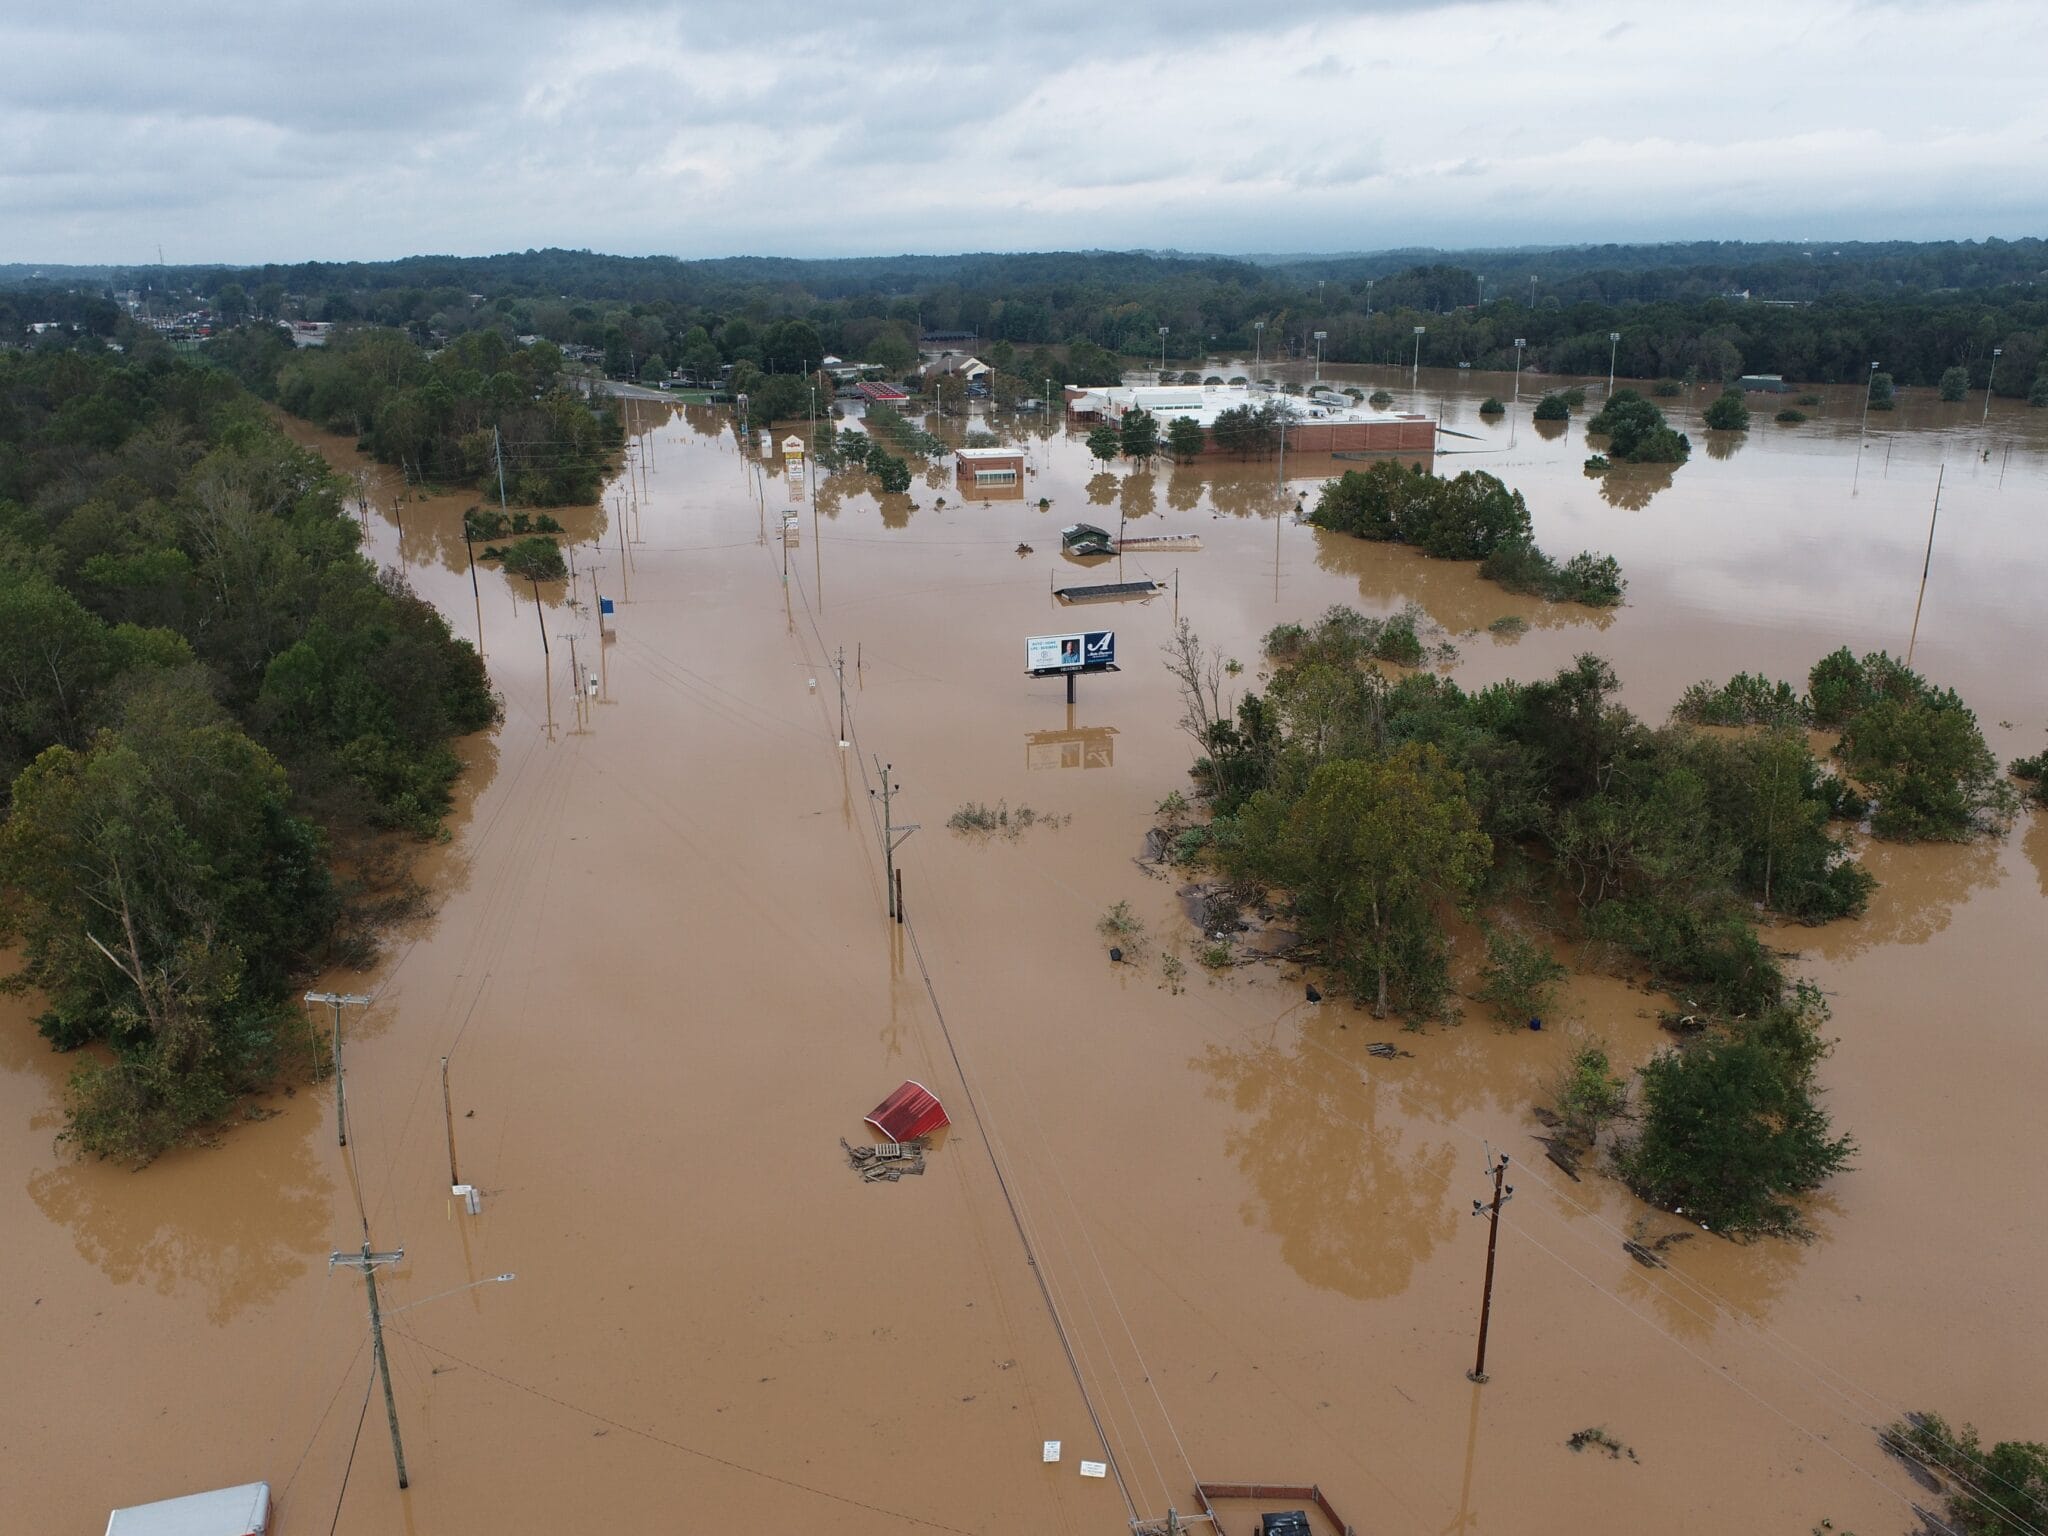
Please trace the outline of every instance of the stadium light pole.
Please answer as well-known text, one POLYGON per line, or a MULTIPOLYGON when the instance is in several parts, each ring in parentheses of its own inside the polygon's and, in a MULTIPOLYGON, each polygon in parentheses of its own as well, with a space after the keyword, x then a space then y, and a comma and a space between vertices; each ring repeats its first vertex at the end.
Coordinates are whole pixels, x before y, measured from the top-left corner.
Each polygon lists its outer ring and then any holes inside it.
POLYGON ((1375 280, 1369 277, 1366 281, 1366 316, 1370 316, 1372 312, 1372 289, 1375 280))
POLYGON ((1615 386, 1616 362, 1618 352, 1619 332, 1610 332, 1610 376, 1608 394, 1611 398, 1615 386))
POLYGON ((1323 330, 1318 330, 1313 333, 1316 344, 1315 376, 1313 382, 1320 383, 1320 360, 1322 344, 1327 336, 1327 332, 1323 330))
POLYGON ((1265 321, 1261 320, 1254 323, 1255 339, 1255 369, 1259 366, 1262 360, 1262 349, 1263 331, 1266 325, 1265 321))
POLYGON ((1983 409, 1982 424, 1988 425, 1988 412, 1998 358, 2002 355, 2002 348, 1995 347, 1992 351, 1990 368, 1987 373, 1987 382, 1983 409))
POLYGON ((1519 400, 1519 382, 1523 359, 1523 353, 1526 343, 1526 338, 1517 337, 1514 342, 1516 353, 1516 367, 1514 387, 1514 403, 1518 408, 1519 400))
POLYGON ((1157 328, 1161 343, 1161 364, 1160 369, 1163 380, 1166 364, 1166 340, 1170 327, 1162 325, 1157 328))
POLYGON ((1414 342, 1414 357, 1411 373, 1411 393, 1415 392, 1419 385, 1419 354, 1421 341, 1426 331, 1426 326, 1416 324, 1413 328, 1414 342))

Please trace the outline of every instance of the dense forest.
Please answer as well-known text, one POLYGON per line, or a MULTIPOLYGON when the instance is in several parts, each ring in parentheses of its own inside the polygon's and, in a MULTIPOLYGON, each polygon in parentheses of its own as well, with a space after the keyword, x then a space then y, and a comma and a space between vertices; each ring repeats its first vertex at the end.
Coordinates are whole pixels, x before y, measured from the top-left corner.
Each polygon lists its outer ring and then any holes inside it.
POLYGON ((798 372, 824 352, 903 369, 925 333, 971 332, 979 349, 1088 346, 1127 357, 1157 356, 1164 325, 1169 360, 1195 364, 1222 353, 1306 356, 1319 329, 1329 363, 1411 363, 1435 366, 1513 367, 1520 337, 1527 365, 1551 374, 1631 376, 1731 380, 1745 372, 1776 372, 1798 382, 1861 382, 1874 360, 1903 385, 1931 387, 1959 367, 1971 388, 2027 398, 2048 364, 2048 242, 2030 240, 1810 246, 1715 243, 1472 253, 1406 252, 1266 260, 1102 252, 799 260, 760 258, 696 261, 547 250, 478 258, 414 257, 391 262, 250 267, 92 269, 0 277, 0 337, 35 319, 58 319, 111 337, 120 317, 106 295, 127 289, 167 303, 197 295, 225 322, 285 316, 406 328, 420 342, 486 329, 601 350, 609 373, 695 372, 744 361, 774 372, 798 372))
POLYGON ((56 1048, 99 1047, 72 1079, 69 1135, 89 1151, 142 1160, 226 1115, 238 1093, 267 1079, 300 1022, 291 981, 321 963, 363 959, 377 907, 406 891, 388 859, 393 838, 437 834, 459 766, 450 741, 491 721, 497 712, 479 656, 397 578, 364 560, 337 478, 281 432, 263 405, 223 370, 164 355, 132 361, 80 349, 0 354, 0 771, 8 812, 0 831, 0 938, 20 945, 12 986, 37 986, 48 1000, 37 1026, 56 1048))
POLYGON ((608 408, 594 408, 583 396, 560 387, 561 352, 548 341, 520 347, 491 327, 468 332, 432 354, 399 330, 366 325, 340 328, 325 347, 297 349, 274 326, 244 325, 214 337, 207 351, 253 390, 316 425, 350 436, 381 461, 400 466, 411 483, 476 485, 503 491, 505 501, 546 506, 593 502, 622 440, 622 426, 608 408))

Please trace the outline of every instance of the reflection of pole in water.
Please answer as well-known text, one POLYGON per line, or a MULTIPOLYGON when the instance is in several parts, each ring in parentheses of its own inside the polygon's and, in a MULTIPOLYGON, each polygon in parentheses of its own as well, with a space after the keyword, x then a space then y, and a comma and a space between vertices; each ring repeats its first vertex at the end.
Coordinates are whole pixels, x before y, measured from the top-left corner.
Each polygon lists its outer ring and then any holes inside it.
POLYGON ((1478 1390, 1478 1383, 1474 1383, 1468 1418, 1468 1434, 1458 1511, 1451 1523, 1444 1528, 1442 1536, 1449 1536, 1471 1529, 1477 1525, 1477 1518, 1470 1509, 1471 1489, 1476 1459, 1476 1446, 1481 1394, 1478 1390))
POLYGON ((466 550, 468 554, 468 566, 476 609, 477 629, 477 650, 480 661, 485 657, 479 581, 477 575, 476 560, 468 513, 465 511, 463 525, 466 550))
POLYGON ((1917 631, 1931 564, 1942 483, 1945 472, 1945 463, 1938 473, 1937 486, 1930 518, 1930 525, 1923 565, 1923 572, 1916 603, 1906 662, 1910 669, 1917 640, 1917 631))

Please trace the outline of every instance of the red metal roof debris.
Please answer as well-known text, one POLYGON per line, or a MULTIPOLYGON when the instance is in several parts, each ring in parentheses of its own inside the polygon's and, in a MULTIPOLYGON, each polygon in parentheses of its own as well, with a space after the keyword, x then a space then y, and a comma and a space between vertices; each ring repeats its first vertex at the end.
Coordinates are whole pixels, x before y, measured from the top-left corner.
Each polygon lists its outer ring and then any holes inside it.
POLYGON ((855 386, 857 391, 870 400, 882 403, 894 403, 907 401, 909 397, 902 389, 877 381, 864 381, 855 386))
POLYGON ((951 1123, 937 1098, 919 1082, 906 1081, 864 1119, 886 1139, 899 1143, 913 1140, 951 1123))

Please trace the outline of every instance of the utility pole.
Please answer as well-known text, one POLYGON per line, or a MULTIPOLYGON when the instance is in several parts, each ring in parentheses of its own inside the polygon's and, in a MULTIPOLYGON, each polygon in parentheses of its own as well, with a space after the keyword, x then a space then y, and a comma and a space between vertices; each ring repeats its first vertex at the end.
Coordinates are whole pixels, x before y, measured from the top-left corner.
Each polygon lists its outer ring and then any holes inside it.
POLYGON ((901 786, 891 786, 890 779, 894 765, 882 765, 877 757, 876 764, 882 786, 879 792, 871 790, 871 796, 879 793, 884 813, 885 889, 888 900, 889 915, 900 924, 902 919, 899 885, 893 858, 894 852, 909 835, 919 829, 918 824, 897 825, 893 823, 891 811, 892 796, 901 786))
POLYGON ((478 634, 477 649, 480 660, 484 657, 483 625, 481 614, 480 588, 478 580, 471 524, 468 513, 464 513, 463 524, 465 543, 476 611, 478 634))
POLYGON ((344 1005, 368 1007, 372 1000, 368 995, 342 994, 309 991, 304 996, 304 1002, 330 1004, 333 1014, 332 1037, 332 1052, 335 1087, 335 1105, 339 1146, 346 1147, 345 1091, 342 1054, 341 1011, 344 1005))
POLYGON ((843 752, 849 745, 846 728, 846 700, 844 680, 844 667, 843 644, 838 649, 835 667, 839 698, 839 728, 838 745, 843 752))
POLYGON ((1922 575, 1909 642, 1908 655, 1906 665, 1910 668, 1917 642, 1917 629, 1921 614, 1925 591, 1931 569, 1931 559, 1938 519, 1939 499, 1945 474, 1945 462, 1938 471, 1937 487, 1930 517, 1930 524, 1922 575))
POLYGON ((452 1114, 452 1102, 449 1079, 449 1057, 444 1055, 441 1059, 441 1080, 444 1104, 444 1116, 450 1168, 451 1189, 461 1183, 457 1169, 457 1159, 452 1114))
POLYGON ((1513 1196, 1512 1186, 1503 1186, 1504 1175, 1510 1161, 1508 1155, 1503 1152, 1489 1170, 1493 1179, 1493 1193, 1490 1205, 1476 1200, 1472 1203, 1474 1215, 1487 1215, 1489 1222, 1489 1234, 1482 1306, 1475 1367, 1466 1374, 1475 1383, 1487 1382, 1485 1363, 1496 1256, 1499 1218, 1502 1206, 1513 1196))
POLYGON ((621 575, 622 585, 622 600, 630 601, 630 585, 623 519, 623 502, 619 514, 618 528, 622 567, 621 575))
POLYGON ((583 679, 577 654, 575 634, 569 636, 572 661, 572 684, 575 692, 577 721, 581 724, 585 714, 583 702, 584 691, 583 686, 583 679))
POLYGON ((494 456, 501 502, 501 511, 507 507, 501 439, 498 427, 494 424, 493 432, 494 456))
POLYGON ((374 1359, 381 1376, 399 1487, 402 1491, 410 1486, 404 1457, 387 1355, 384 1343, 375 1275, 376 1266, 403 1262, 404 1250, 374 1253, 366 1236, 358 1255, 335 1251, 330 1254, 330 1269, 341 1266, 359 1269, 366 1283, 374 1359))

